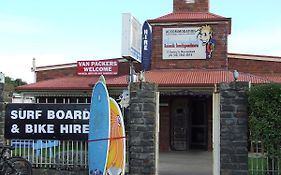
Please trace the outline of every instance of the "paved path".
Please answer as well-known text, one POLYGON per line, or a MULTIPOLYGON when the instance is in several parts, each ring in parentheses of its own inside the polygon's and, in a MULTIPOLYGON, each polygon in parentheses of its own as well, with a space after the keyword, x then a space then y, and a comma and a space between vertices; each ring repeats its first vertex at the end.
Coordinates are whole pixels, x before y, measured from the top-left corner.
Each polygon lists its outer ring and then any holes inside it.
MULTIPOLYGON (((159 162, 159 175, 212 175, 212 152, 192 151, 194 152, 178 152, 160 153, 159 162)), ((34 175, 88 175, 88 171, 82 171, 78 170, 74 171, 62 171, 46 169, 34 169, 34 175)))
POLYGON ((159 168, 159 175, 212 175, 212 152, 192 151, 194 152, 176 152, 164 153, 160 153, 159 168))

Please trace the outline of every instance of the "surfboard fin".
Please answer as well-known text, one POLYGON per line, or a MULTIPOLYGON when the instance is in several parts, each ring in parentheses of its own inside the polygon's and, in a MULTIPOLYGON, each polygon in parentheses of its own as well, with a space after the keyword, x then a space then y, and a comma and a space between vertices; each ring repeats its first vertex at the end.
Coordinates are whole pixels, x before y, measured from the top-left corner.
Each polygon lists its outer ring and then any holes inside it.
POLYGON ((122 169, 115 167, 111 167, 112 168, 108 169, 108 172, 107 170, 108 175, 120 175, 122 173, 122 169))
POLYGON ((104 76, 102 74, 99 78, 99 82, 100 81, 104 84, 106 85, 106 81, 104 76))

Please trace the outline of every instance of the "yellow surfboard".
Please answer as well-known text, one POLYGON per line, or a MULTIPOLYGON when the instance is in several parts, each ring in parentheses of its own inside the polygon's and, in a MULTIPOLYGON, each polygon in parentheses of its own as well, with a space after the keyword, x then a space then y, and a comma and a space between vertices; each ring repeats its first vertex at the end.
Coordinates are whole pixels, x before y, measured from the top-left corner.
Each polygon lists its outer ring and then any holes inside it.
POLYGON ((123 117, 120 109, 116 101, 112 98, 110 98, 110 137, 108 157, 106 167, 106 173, 109 175, 124 175, 125 173, 125 163, 126 147, 125 130, 123 117))

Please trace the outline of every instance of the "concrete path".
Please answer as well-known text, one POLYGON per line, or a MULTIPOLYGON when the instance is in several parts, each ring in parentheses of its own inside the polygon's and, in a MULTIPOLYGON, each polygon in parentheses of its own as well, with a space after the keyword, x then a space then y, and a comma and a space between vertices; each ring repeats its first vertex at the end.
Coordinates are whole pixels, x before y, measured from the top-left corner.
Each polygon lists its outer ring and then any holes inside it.
POLYGON ((159 158, 159 175, 212 175, 212 152, 193 151, 191 152, 178 152, 160 153, 159 158))
MULTIPOLYGON (((212 152, 193 151, 191 152, 178 152, 160 153, 159 160, 159 175, 212 175, 212 152)), ((88 175, 88 171, 81 170, 69 171, 62 171, 46 169, 34 169, 34 175, 88 175)))

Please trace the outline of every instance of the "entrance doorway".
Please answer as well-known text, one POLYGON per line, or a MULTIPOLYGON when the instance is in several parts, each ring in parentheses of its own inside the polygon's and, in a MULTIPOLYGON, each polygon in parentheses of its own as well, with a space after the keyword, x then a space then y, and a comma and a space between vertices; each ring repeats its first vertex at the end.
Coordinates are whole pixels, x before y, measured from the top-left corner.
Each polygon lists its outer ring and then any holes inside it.
POLYGON ((187 97, 179 97, 172 100, 171 119, 171 149, 175 151, 186 151, 192 149, 197 149, 208 150, 208 129, 207 100, 203 98, 187 97))

